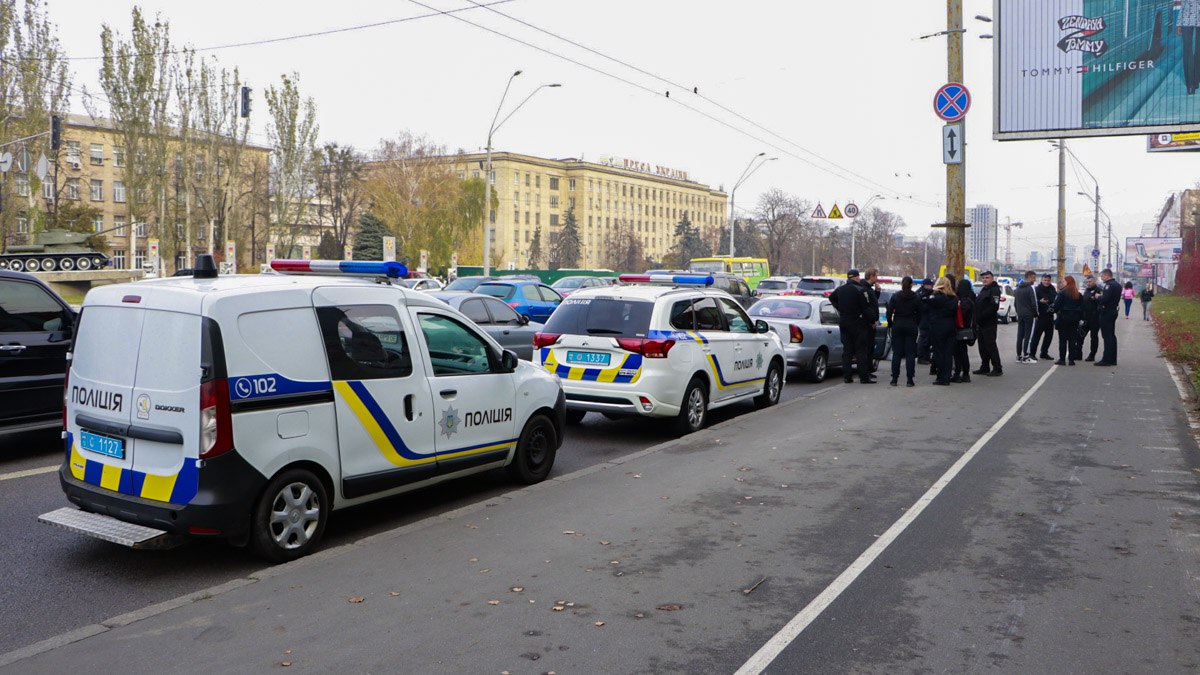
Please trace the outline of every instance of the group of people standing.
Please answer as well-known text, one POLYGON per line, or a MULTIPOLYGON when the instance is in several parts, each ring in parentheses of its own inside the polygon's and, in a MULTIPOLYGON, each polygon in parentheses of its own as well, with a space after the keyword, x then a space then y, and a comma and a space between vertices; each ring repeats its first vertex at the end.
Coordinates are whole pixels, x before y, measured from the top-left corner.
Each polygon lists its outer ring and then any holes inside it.
MULTIPOLYGON (((1126 307, 1127 317, 1133 294, 1132 283, 1123 288, 1109 269, 1102 272, 1099 285, 1094 276, 1087 275, 1084 288, 1080 289, 1074 276, 1066 276, 1061 287, 1055 287, 1049 274, 1043 275, 1040 284, 1034 271, 1026 272, 1015 293, 1014 302, 1018 320, 1017 351, 1018 362, 1028 364, 1052 358, 1049 351, 1057 330, 1059 341, 1058 365, 1074 366, 1079 359, 1104 367, 1117 365, 1118 346, 1115 328, 1122 300, 1127 298, 1126 307), (1085 338, 1090 339, 1088 356, 1083 358, 1083 345, 1085 338), (1100 360, 1095 361, 1101 338, 1104 344, 1100 360)), ((1149 321, 1149 306, 1154 291, 1148 287, 1143 293, 1145 318, 1149 321)))

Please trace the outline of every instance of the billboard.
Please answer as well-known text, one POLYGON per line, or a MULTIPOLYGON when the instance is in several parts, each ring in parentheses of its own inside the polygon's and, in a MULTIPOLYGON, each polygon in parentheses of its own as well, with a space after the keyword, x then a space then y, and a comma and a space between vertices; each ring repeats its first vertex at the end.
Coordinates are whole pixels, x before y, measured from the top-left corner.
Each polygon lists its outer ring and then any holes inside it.
POLYGON ((1157 134, 1148 136, 1148 152, 1154 153, 1163 152, 1200 151, 1200 131, 1191 133, 1171 134, 1157 134))
POLYGON ((995 0, 996 38, 994 42, 995 90, 994 137, 998 140, 1182 133, 1200 130, 1200 20, 1200 0, 995 0))
POLYGON ((1126 262, 1137 265, 1177 264, 1181 258, 1183 245, 1182 238, 1127 238, 1126 243, 1126 262))

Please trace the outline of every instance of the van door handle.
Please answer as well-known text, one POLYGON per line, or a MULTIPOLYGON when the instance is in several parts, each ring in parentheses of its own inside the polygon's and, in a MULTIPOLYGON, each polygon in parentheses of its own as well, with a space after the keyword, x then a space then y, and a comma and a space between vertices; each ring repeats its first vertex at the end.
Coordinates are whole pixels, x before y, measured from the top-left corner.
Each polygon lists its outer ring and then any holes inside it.
POLYGON ((26 349, 26 345, 4 345, 0 347, 0 351, 7 352, 20 353, 26 349))
POLYGON ((415 396, 411 394, 404 396, 404 410, 405 418, 410 422, 414 421, 414 404, 415 396))
POLYGON ((457 394, 457 390, 451 389, 447 389, 440 392, 441 397, 445 399, 453 399, 457 394))

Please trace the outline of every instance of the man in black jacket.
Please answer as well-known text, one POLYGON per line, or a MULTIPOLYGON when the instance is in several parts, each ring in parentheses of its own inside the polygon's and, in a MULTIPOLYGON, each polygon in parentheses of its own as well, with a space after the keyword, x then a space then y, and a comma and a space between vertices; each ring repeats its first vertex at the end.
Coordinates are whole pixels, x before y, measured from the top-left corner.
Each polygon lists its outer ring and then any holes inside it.
POLYGON ((1044 274, 1040 284, 1035 287, 1035 294, 1038 305, 1038 314, 1029 350, 1029 355, 1032 359, 1036 353, 1041 360, 1051 360, 1049 350, 1052 345, 1055 330, 1054 326, 1053 305, 1057 292, 1052 283, 1052 278, 1050 274, 1044 274), (1043 334, 1045 338, 1039 352, 1039 344, 1042 340, 1043 334))
POLYGON ((923 309, 925 305, 924 301, 933 293, 933 280, 926 278, 921 281, 920 287, 916 292, 918 304, 922 309, 920 314, 916 347, 916 351, 919 365, 930 365, 932 347, 930 336, 930 330, 928 313, 923 309))
POLYGON ((1102 359, 1093 365, 1099 366, 1113 366, 1117 365, 1118 348, 1115 327, 1118 316, 1122 293, 1121 284, 1115 280, 1111 270, 1105 269, 1101 274, 1103 289, 1099 302, 1099 309, 1100 331, 1102 335, 1104 347, 1102 359))
POLYGON ((853 383, 852 366, 853 359, 857 357, 859 365, 858 369, 860 382, 864 384, 874 383, 875 379, 870 372, 870 358, 868 346, 873 335, 873 325, 867 321, 874 315, 874 322, 878 321, 878 302, 872 302, 872 291, 862 283, 858 269, 850 269, 847 274, 848 282, 835 290, 830 296, 830 301, 839 314, 839 325, 842 344, 842 366, 843 378, 846 383, 853 383))
POLYGON ((980 277, 983 285, 976 299, 974 313, 981 365, 973 374, 997 377, 1003 375, 1003 368, 997 344, 998 316, 1002 292, 991 271, 984 271, 980 277))
MULTIPOLYGON (((1086 279, 1086 285, 1082 292, 1083 300, 1083 322, 1086 332, 1090 338, 1090 352, 1085 360, 1094 363, 1099 344, 1100 315, 1099 310, 1099 300, 1103 290, 1098 286, 1095 276, 1089 275, 1086 279)), ((1082 349, 1082 340, 1079 345, 1082 349)))

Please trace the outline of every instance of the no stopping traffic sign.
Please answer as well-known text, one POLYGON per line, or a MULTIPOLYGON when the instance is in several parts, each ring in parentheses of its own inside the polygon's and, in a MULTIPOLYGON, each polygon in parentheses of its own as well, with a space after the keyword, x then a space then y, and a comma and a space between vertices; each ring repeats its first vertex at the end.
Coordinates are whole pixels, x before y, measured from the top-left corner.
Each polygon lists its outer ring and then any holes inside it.
POLYGON ((969 91, 963 84, 951 82, 944 85, 936 92, 934 99, 934 105, 935 113, 943 120, 947 122, 954 122, 964 118, 971 106, 971 96, 969 91))

